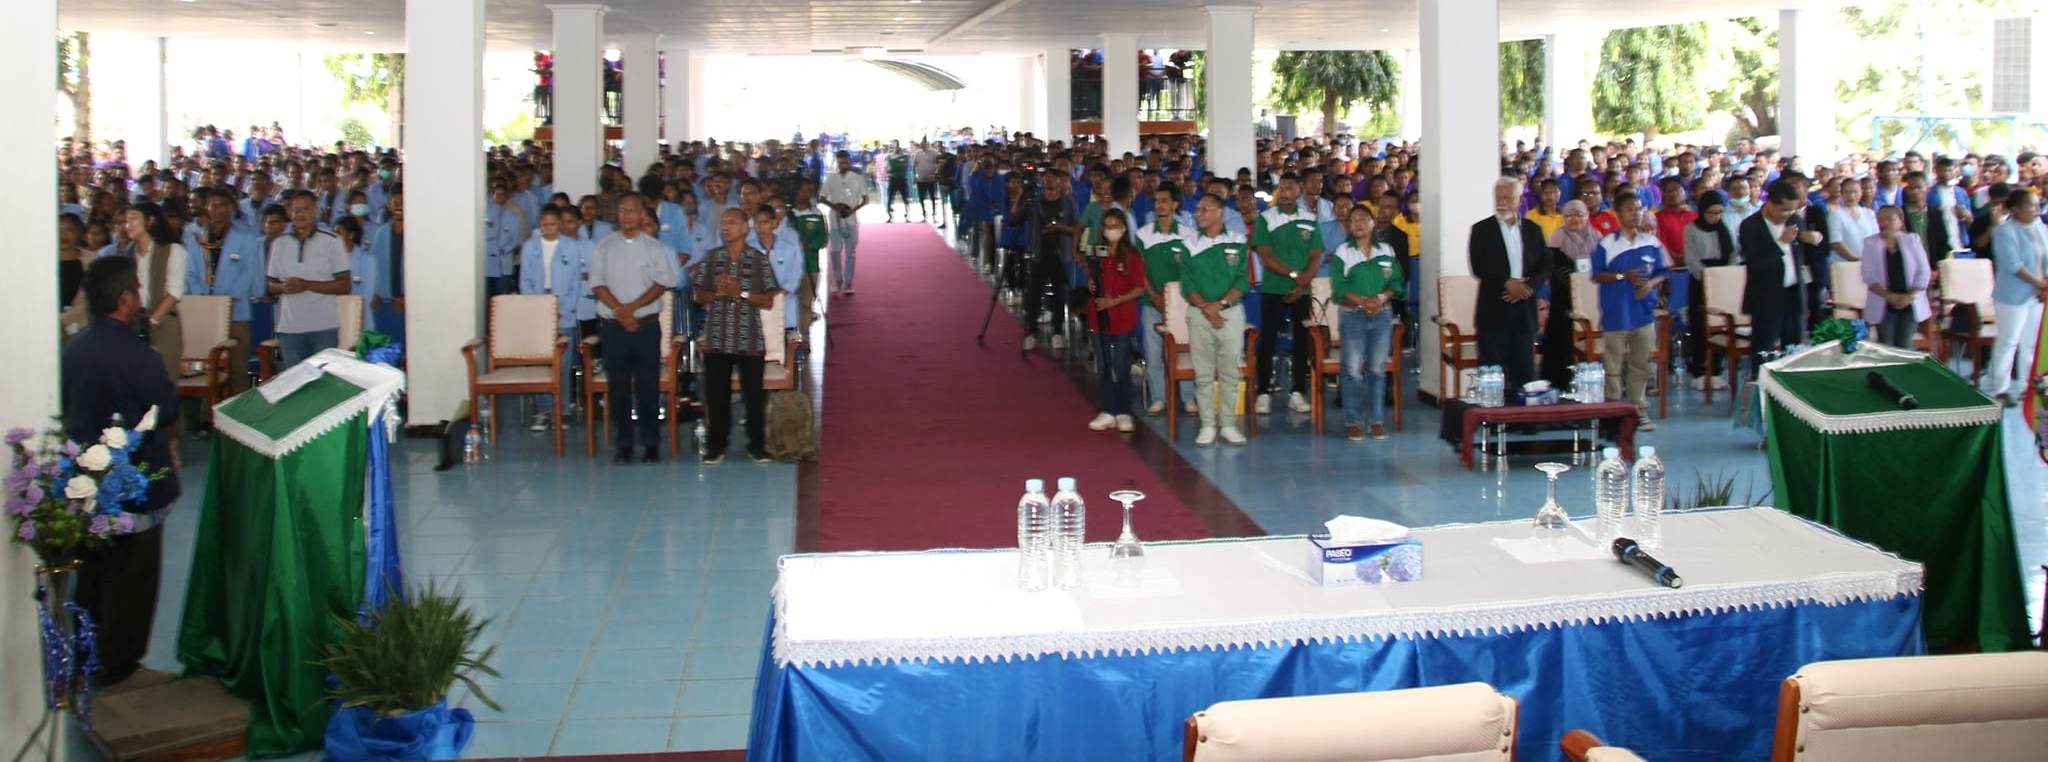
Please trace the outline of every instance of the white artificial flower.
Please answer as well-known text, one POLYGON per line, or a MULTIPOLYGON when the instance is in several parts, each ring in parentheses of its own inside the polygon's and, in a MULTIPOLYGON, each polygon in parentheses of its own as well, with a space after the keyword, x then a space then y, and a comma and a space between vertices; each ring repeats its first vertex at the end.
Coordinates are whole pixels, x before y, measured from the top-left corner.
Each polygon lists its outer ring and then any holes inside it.
POLYGON ((119 449, 125 449, 128 444, 128 435, 126 430, 118 427, 109 427, 102 430, 100 442, 110 448, 119 449))
POLYGON ((158 410, 157 406, 152 406, 142 417, 133 430, 139 432, 146 432, 153 431, 156 426, 158 410))
POLYGON ((65 485, 65 495, 68 499, 81 500, 94 498, 98 492, 97 483, 90 477, 82 475, 72 477, 65 485))
POLYGON ((111 450, 105 445, 95 444, 78 456, 76 463, 82 469, 89 471, 102 471, 109 466, 111 458, 111 450))

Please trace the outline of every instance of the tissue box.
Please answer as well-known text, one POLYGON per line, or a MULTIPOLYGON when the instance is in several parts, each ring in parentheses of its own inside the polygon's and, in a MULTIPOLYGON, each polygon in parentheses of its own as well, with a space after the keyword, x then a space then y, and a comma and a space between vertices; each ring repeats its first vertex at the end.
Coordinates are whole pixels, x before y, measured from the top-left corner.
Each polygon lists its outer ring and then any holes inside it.
POLYGON ((1412 537, 1356 545, 1333 543, 1328 534, 1308 535, 1308 571, 1310 578, 1325 587, 1350 585, 1418 581, 1423 577, 1422 542, 1412 537))
POLYGON ((1518 392, 1521 401, 1524 406, 1535 406, 1554 405, 1559 403, 1560 396, 1555 389, 1545 389, 1541 391, 1531 391, 1526 389, 1518 392))

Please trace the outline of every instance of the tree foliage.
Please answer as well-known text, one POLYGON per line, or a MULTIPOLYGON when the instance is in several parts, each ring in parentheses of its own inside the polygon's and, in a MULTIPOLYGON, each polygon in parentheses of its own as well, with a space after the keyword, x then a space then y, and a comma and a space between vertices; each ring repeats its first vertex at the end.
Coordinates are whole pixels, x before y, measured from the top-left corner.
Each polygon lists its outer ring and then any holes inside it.
MULTIPOLYGON (((1499 57, 1500 115, 1502 127, 1528 126, 1538 124, 1544 118, 1544 87, 1545 53, 1542 40, 1525 40, 1500 44, 1499 57)), ((1545 136, 1552 141, 1557 140, 1556 136, 1545 136)))
POLYGON ((1279 109, 1298 112, 1314 109, 1321 111, 1324 134, 1336 134, 1340 112, 1361 101, 1376 112, 1390 110, 1398 97, 1400 80, 1398 62, 1384 51, 1284 51, 1276 58, 1273 69, 1275 78, 1272 100, 1279 109))
POLYGON ((70 101, 73 108, 73 139, 89 143, 92 139, 92 119, 90 63, 90 32, 76 32, 58 36, 58 87, 60 94, 70 101))
POLYGON ((1712 24, 1713 49, 1722 57, 1718 63, 1727 76, 1718 77, 1708 88, 1709 108, 1715 112, 1728 112, 1735 120, 1728 139, 1777 135, 1778 67, 1778 35, 1775 24, 1768 25, 1759 17, 1742 17, 1712 24))
POLYGON ((391 135, 394 142, 399 138, 399 127, 403 122, 403 97, 405 77, 405 54, 385 53, 359 54, 331 54, 325 57, 326 67, 344 87, 344 102, 348 104, 369 104, 383 109, 391 119, 391 135))
POLYGON ((1610 134, 1674 132, 1703 127, 1707 102, 1699 78, 1708 48, 1707 24, 1694 23, 1615 30, 1607 35, 1602 44, 1595 82, 1593 105, 1595 128, 1610 134))

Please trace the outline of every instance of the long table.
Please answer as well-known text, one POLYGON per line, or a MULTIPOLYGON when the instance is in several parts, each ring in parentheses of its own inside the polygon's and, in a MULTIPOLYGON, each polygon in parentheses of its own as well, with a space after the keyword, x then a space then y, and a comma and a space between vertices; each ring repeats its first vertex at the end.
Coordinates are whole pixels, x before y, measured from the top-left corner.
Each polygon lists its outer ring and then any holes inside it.
POLYGON ((1519 759, 1557 759, 1561 734, 1580 727, 1658 760, 1765 760, 1779 681, 1812 660, 1922 654, 1919 622, 1921 567, 1776 509, 1754 508, 1669 514, 1659 557, 1684 574, 1684 588, 1663 590, 1586 540, 1539 541, 1525 520, 1415 530, 1426 548, 1421 582, 1321 588, 1306 576, 1307 543, 1301 536, 1152 544, 1136 586, 1114 584, 1105 547, 1088 547, 1080 589, 1025 594, 1014 586, 1014 550, 794 555, 782 559, 758 678, 748 756, 759 761, 957 759, 1178 760, 1183 722, 1192 713, 1224 700, 1487 682, 1520 700, 1519 759))

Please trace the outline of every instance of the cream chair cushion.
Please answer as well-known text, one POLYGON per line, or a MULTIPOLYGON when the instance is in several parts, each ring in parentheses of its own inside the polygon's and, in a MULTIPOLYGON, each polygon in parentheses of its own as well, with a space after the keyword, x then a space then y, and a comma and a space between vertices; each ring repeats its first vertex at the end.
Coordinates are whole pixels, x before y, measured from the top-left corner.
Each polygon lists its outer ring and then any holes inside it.
POLYGON ((1167 284, 1161 296, 1166 303, 1163 315, 1169 335, 1175 344, 1184 345, 1189 344, 1188 319, 1188 304, 1183 297, 1180 283, 1176 281, 1167 284))
POLYGON ((1737 325, 1749 325, 1749 318, 1742 308, 1743 291, 1746 284, 1746 268, 1740 264, 1705 268, 1704 305, 1708 311, 1735 315, 1737 325))
POLYGON ((1808 664, 1792 677, 1801 688, 1795 758, 1807 762, 1873 762, 1883 760, 2048 760, 2048 652, 2024 652, 1833 661, 1808 664))
POLYGON ((182 326, 183 359, 188 361, 206 360, 213 349, 230 338, 229 328, 231 315, 232 298, 225 296, 191 296, 179 300, 177 306, 179 320, 182 326))
POLYGON ((547 384, 554 376, 549 367, 540 365, 523 365, 498 368, 477 377, 477 386, 482 387, 521 384, 547 384))
POLYGON ((1470 275, 1440 276, 1438 286, 1438 323, 1456 326, 1462 334, 1469 336, 1476 335, 1476 306, 1478 299, 1478 278, 1470 275))
POLYGON ((1477 682, 1449 686, 1392 691, 1223 702, 1195 715, 1198 738, 1194 759, 1200 762, 1310 762, 1424 760, 1432 762, 1499 762, 1511 759, 1516 719, 1515 701, 1477 682))
POLYGON ((356 350, 363 326, 364 304, 363 297, 356 295, 342 295, 337 297, 337 305, 340 315, 340 325, 338 335, 337 348, 352 352, 356 350))
POLYGON ((508 360, 549 360, 553 356, 558 320, 555 295, 498 295, 490 300, 489 353, 493 362, 508 360))
POLYGON ((1587 762, 1645 762, 1642 757, 1625 748, 1609 746, 1599 746, 1588 750, 1586 757, 1587 762))
POLYGON ((1312 300, 1306 323, 1310 327, 1321 326, 1330 326, 1334 339, 1335 327, 1341 322, 1337 305, 1332 298, 1333 290, 1330 276, 1319 276, 1312 279, 1311 283, 1310 296, 1312 300))
POLYGON ((1832 316, 1861 321, 1866 305, 1868 287, 1863 280, 1862 266, 1860 262, 1840 261, 1830 264, 1831 289, 1833 304, 1832 316))
POLYGON ((1948 258, 1938 263, 1942 299, 1952 303, 1970 303, 1976 306, 1981 319, 1988 324, 1993 317, 1992 298, 1994 275, 1991 261, 1986 259, 1968 259, 1948 258))
POLYGON ((765 350, 765 362, 772 364, 784 363, 786 357, 786 293, 778 293, 773 296, 772 306, 760 313, 765 350))
POLYGON ((1598 331, 1602 330, 1601 317, 1601 309, 1598 286, 1592 282, 1591 273, 1575 272, 1570 277, 1572 293, 1572 317, 1589 320, 1593 330, 1598 331))

